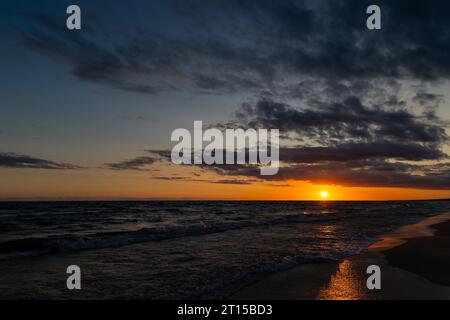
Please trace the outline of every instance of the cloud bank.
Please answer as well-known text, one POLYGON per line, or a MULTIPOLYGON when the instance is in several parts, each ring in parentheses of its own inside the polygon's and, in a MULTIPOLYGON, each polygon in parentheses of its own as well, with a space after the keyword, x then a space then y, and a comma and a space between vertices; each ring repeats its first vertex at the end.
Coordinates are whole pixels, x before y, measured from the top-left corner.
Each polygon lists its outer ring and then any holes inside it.
POLYGON ((0 152, 0 167, 11 168, 17 168, 40 169, 78 169, 81 167, 74 165, 65 163, 61 163, 29 156, 11 153, 0 152))

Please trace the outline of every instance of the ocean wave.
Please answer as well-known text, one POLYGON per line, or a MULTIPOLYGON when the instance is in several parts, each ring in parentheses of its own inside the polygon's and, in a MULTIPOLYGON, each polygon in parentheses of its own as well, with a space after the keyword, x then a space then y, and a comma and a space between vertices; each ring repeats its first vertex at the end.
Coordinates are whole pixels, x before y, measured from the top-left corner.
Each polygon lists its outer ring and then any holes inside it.
POLYGON ((290 269, 303 264, 317 263, 334 262, 339 261, 344 258, 360 253, 371 241, 367 239, 356 244, 350 249, 335 251, 337 250, 322 251, 324 252, 307 253, 303 252, 299 254, 285 257, 279 261, 272 264, 266 264, 257 265, 233 274, 216 279, 206 286, 200 287, 168 297, 176 300, 197 299, 225 299, 243 287, 250 284, 258 279, 258 275, 268 273, 274 273, 290 269))
POLYGON ((288 216, 267 221, 253 222, 239 220, 232 222, 208 225, 201 223, 189 226, 174 225, 165 227, 145 228, 134 231, 105 232, 82 236, 67 235, 55 237, 27 238, 0 242, 0 260, 7 260, 47 254, 70 252, 86 250, 110 248, 123 246, 145 242, 171 239, 192 236, 198 236, 252 227, 259 227, 292 223, 304 223, 323 222, 336 220, 336 217, 320 216, 288 216))

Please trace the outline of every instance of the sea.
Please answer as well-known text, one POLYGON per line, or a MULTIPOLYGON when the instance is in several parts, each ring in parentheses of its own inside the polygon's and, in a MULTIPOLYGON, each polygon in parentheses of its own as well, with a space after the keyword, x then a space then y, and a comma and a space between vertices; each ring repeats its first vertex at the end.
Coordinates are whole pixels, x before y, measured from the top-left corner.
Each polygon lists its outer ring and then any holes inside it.
POLYGON ((0 202, 0 299, 169 299, 222 298, 268 274, 300 265, 337 261, 360 252, 383 235, 403 225, 415 223, 427 217, 450 211, 450 201, 335 202, 331 201, 95 201, 91 202, 0 202), (67 268, 72 265, 80 266, 81 274, 81 290, 69 290, 66 285, 68 276, 67 268))

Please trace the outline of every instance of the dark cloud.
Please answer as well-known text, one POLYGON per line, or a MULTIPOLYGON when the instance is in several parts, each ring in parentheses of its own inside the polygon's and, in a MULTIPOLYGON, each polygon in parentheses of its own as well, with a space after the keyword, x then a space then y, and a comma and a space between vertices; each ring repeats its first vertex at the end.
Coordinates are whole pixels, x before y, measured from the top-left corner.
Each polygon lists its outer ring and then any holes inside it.
POLYGON ((42 169, 79 169, 80 167, 75 165, 63 163, 59 163, 51 161, 33 157, 27 155, 23 155, 12 153, 8 153, 0 152, 0 167, 13 168, 19 168, 42 169))
POLYGON ((223 184, 244 185, 249 185, 254 183, 258 181, 254 179, 220 179, 216 180, 212 178, 213 179, 199 179, 190 177, 170 176, 155 176, 151 178, 153 179, 171 181, 181 181, 198 182, 216 184, 223 184))
POLYGON ((292 164, 288 166, 281 167, 278 174, 273 176, 261 176, 258 168, 246 165, 224 166, 210 166, 209 169, 215 171, 217 174, 229 177, 243 177, 253 179, 259 179, 259 181, 284 181, 299 180, 319 184, 327 184, 354 187, 396 187, 423 189, 450 189, 450 164, 449 162, 438 165, 415 165, 399 163, 392 163, 385 161, 370 161, 328 162, 321 162, 310 164, 292 164))
POLYGON ((432 80, 448 79, 450 75, 450 24, 447 14, 450 10, 448 1, 435 0, 432 5, 419 0, 378 1, 378 5, 382 8, 382 30, 370 31, 365 27, 366 9, 372 2, 363 0, 311 1, 238 1, 186 1, 170 1, 171 17, 168 21, 174 32, 168 33, 136 26, 130 20, 126 33, 114 35, 114 41, 106 41, 96 32, 97 28, 87 26, 82 32, 69 32, 60 26, 60 22, 52 17, 41 14, 37 15, 35 28, 23 32, 24 43, 30 48, 69 65, 76 76, 83 80, 106 84, 123 90, 150 94, 187 87, 219 93, 235 91, 274 90, 284 86, 288 78, 305 77, 333 80, 370 80, 380 78, 432 80), (170 23, 185 19, 192 20, 189 34, 179 28, 182 24, 170 23))
MULTIPOLYGON (((363 0, 311 1, 240 1, 236 0, 205 5, 200 1, 179 1, 178 6, 189 6, 196 2, 195 10, 188 13, 202 17, 212 14, 213 18, 207 21, 211 26, 212 32, 221 32, 228 36, 232 31, 226 28, 217 28, 221 23, 231 19, 233 30, 240 31, 229 35, 234 39, 253 39, 253 41, 239 41, 239 46, 244 42, 245 49, 256 49, 254 55, 267 63, 266 70, 270 66, 272 70, 271 75, 281 77, 287 74, 304 75, 330 79, 355 78, 362 79, 378 77, 398 77, 422 79, 428 80, 448 77, 450 73, 449 52, 450 51, 448 30, 450 26, 447 16, 450 6, 447 1, 434 1, 432 6, 419 0, 381 1, 377 3, 382 8, 382 30, 372 32, 365 27, 366 9, 372 2, 363 0), (223 15, 216 14, 223 11, 223 15)), ((235 51, 243 48, 237 46, 233 46, 235 51)))
POLYGON ((426 189, 450 189, 450 172, 447 164, 444 169, 436 169, 435 167, 419 166, 417 167, 399 164, 392 164, 385 162, 377 165, 366 163, 359 166, 352 166, 348 164, 341 165, 335 164, 322 164, 312 168, 306 168, 303 166, 295 166, 287 169, 284 173, 294 179, 306 180, 315 183, 326 183, 347 186, 372 187, 396 187, 426 189))
MULTIPOLYGON (((273 186, 290 186, 286 181, 297 180, 309 181, 313 183, 333 184, 345 186, 390 187, 397 187, 427 189, 450 189, 450 162, 445 162, 449 157, 439 149, 413 142, 380 141, 370 143, 354 143, 346 142, 332 146, 310 147, 300 147, 281 148, 280 153, 281 167, 278 174, 273 176, 260 176, 260 167, 249 165, 200 165, 201 170, 211 171, 226 178, 222 179, 201 179, 200 173, 194 172, 191 177, 169 177, 161 176, 152 178, 171 181, 190 181, 210 183, 233 184, 253 184, 264 181, 273 182, 273 186), (430 161, 428 160, 439 161, 437 165, 421 164, 421 161, 430 161), (399 160, 407 160, 412 162, 399 162, 399 160)), ((163 161, 170 163, 170 150, 148 150, 163 161)))
POLYGON ((443 95, 437 94, 422 91, 418 91, 413 98, 413 101, 420 104, 422 106, 430 108, 437 108, 445 100, 443 95))
MULTIPOLYGON (((230 123, 235 127, 249 127, 278 128, 291 142, 296 142, 298 146, 284 147, 280 149, 281 166, 277 175, 271 176, 261 176, 258 167, 247 165, 216 165, 209 168, 220 175, 243 177, 273 181, 303 180, 315 183, 337 184, 346 186, 399 187, 434 189, 450 189, 448 156, 441 148, 450 141, 446 131, 446 126, 434 113, 417 116, 402 105, 393 106, 365 105, 355 96, 344 96, 344 100, 324 101, 315 100, 315 109, 295 107, 283 102, 277 102, 267 98, 262 98, 254 103, 244 103, 236 114, 236 120, 230 123), (431 165, 424 162, 439 162, 441 165, 431 165)), ((431 96, 421 96, 425 99, 435 99, 431 96)))
POLYGON ((237 90, 241 87, 250 88, 261 88, 259 82, 267 71, 263 61, 259 61, 253 50, 237 51, 229 44, 216 41, 212 38, 199 37, 198 41, 172 38, 168 38, 159 34, 139 31, 133 36, 115 46, 111 44, 104 45, 103 41, 96 39, 97 34, 89 30, 82 33, 70 32, 60 27, 57 20, 50 16, 40 14, 35 16, 36 28, 31 31, 23 31, 23 42, 29 48, 43 54, 52 59, 69 65, 73 74, 82 80, 104 84, 126 91, 149 94, 156 94, 163 90, 171 90, 188 87, 209 91, 228 92, 237 90), (234 71, 240 70, 241 76, 234 71), (203 69, 203 73, 198 72, 203 69))
POLYGON ((187 177, 171 176, 155 176, 151 178, 154 179, 158 180, 175 181, 192 181, 192 178, 187 177))
MULTIPOLYGON (((49 58, 69 65, 72 69, 71 72, 82 80, 110 85, 121 90, 155 94, 156 89, 150 86, 140 83, 134 83, 126 80, 127 76, 134 75, 136 76, 143 72, 137 67, 123 62, 122 58, 118 53, 103 46, 97 42, 76 32, 71 32, 61 26, 59 20, 54 17, 43 14, 38 14, 34 16, 37 27, 33 30, 29 30, 23 31, 23 41, 26 46, 49 57, 49 58)), ((90 28, 87 28, 87 33, 91 34, 90 28)))
POLYGON ((369 107, 362 104, 359 98, 351 97, 342 102, 316 102, 316 109, 295 108, 285 103, 264 99, 260 100, 253 105, 245 103, 237 113, 238 123, 248 127, 278 128, 283 132, 293 132, 303 137, 315 140, 323 144, 335 143, 339 140, 350 139, 354 141, 374 142, 378 139, 404 142, 425 143, 434 145, 446 142, 448 138, 444 127, 416 116, 405 109, 388 109, 378 106, 369 107))
POLYGON ((430 160, 438 160, 448 158, 446 154, 440 150, 415 143, 403 143, 384 141, 378 141, 370 143, 342 143, 335 146, 327 147, 309 147, 287 148, 280 150, 280 159, 285 162, 292 163, 314 163, 328 161, 346 162, 350 161, 368 159, 390 159, 415 161, 430 160))
MULTIPOLYGON (((218 184, 237 184, 246 185, 255 183, 255 181, 243 180, 232 179, 234 180, 226 179, 219 179, 221 180, 216 180, 210 181, 210 182, 218 184)), ((204 180, 207 181, 209 180, 204 180)))
MULTIPOLYGON (((308 181, 312 183, 359 187, 396 187, 426 189, 450 189, 450 163, 446 154, 439 150, 432 149, 416 144, 404 144, 391 142, 371 144, 345 143, 341 145, 326 147, 308 147, 286 148, 280 149, 280 156, 281 166, 277 175, 269 176, 262 176, 258 166, 236 164, 232 165, 201 165, 202 170, 208 170, 233 181, 233 177, 251 184, 264 181, 272 182, 277 185, 287 186, 286 181, 297 180, 308 181), (439 161, 438 164, 431 165, 421 163, 425 160, 439 161), (403 162, 398 160, 407 160, 410 162, 403 162)), ((163 158, 170 163, 170 152, 165 152, 163 158)), ((195 178, 186 178, 191 181, 213 182, 195 178)), ((176 177, 178 181, 187 179, 176 177)))
POLYGON ((145 171, 150 169, 146 169, 147 166, 152 164, 159 160, 158 159, 154 157, 148 156, 141 156, 132 159, 119 162, 115 163, 111 163, 105 164, 106 167, 110 169, 119 170, 130 170, 145 171))

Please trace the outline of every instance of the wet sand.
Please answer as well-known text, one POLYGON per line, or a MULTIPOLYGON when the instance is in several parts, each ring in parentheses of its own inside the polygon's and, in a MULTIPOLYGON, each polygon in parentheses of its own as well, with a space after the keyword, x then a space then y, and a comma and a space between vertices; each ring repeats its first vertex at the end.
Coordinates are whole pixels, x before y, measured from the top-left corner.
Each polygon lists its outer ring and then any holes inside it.
POLYGON ((444 222, 432 226, 438 231, 433 236, 421 238, 415 238, 409 239, 406 243, 388 250, 384 252, 390 265, 403 269, 421 276, 434 283, 450 286, 450 222, 444 222))
POLYGON ((318 299, 331 299, 335 300, 348 299, 362 300, 383 299, 450 299, 450 231, 450 214, 445 214, 428 218, 417 224, 405 226, 385 236, 360 254, 337 262, 323 263, 302 265, 286 271, 272 274, 257 282, 241 289, 228 298, 233 299, 273 299, 277 300, 318 299), (369 290, 365 284, 369 275, 366 272, 367 267, 374 264, 381 267, 381 290, 369 290))

